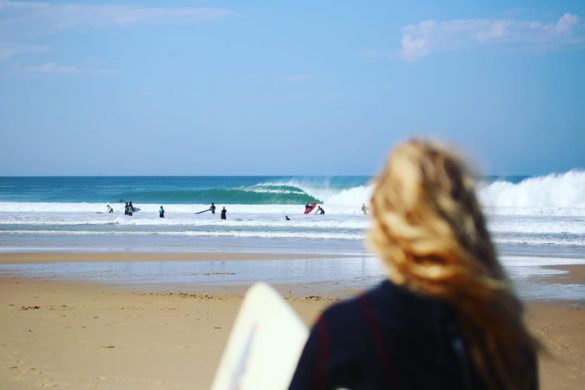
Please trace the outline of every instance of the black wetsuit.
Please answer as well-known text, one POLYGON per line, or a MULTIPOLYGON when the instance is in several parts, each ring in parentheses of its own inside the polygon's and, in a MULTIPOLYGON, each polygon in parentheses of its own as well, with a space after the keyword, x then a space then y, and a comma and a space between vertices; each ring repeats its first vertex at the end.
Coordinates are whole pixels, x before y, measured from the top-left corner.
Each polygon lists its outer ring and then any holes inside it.
POLYGON ((222 209, 221 212, 221 218, 222 220, 226 220, 226 215, 227 211, 226 209, 222 209))
MULTIPOLYGON (((429 298, 417 295, 397 287, 387 280, 377 287, 358 297, 332 306, 324 312, 313 327, 295 372, 290 389, 421 389, 485 389, 484 385, 472 364, 453 312, 449 307, 429 298)), ((534 354, 530 353, 525 355, 533 368, 532 389, 538 389, 536 362, 534 354)))
POLYGON ((210 209, 213 215, 214 214, 215 214, 216 207, 213 203, 210 207, 210 209))

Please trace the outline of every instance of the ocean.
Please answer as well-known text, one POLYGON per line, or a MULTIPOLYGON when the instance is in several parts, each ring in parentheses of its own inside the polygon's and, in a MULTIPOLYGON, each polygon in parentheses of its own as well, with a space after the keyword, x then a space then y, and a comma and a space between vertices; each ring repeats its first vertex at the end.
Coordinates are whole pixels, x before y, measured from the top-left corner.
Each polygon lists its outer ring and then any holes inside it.
MULTIPOLYGON (((372 190, 370 177, 332 177, 0 177, 0 250, 86 249, 91 250, 161 250, 218 249, 231 247, 255 249, 282 247, 299 252, 317 250, 353 253, 363 251, 363 239, 370 223, 361 210, 362 203, 367 203, 372 190), (303 215, 305 202, 317 202, 325 209, 325 215, 303 215), (218 213, 194 214, 207 209, 212 202, 227 209, 227 220, 221 221, 218 213), (124 201, 132 201, 140 210, 131 217, 124 216, 124 201), (166 219, 159 218, 158 210, 161 205, 166 209, 166 219), (113 207, 115 213, 107 214, 107 203, 113 207)), ((543 255, 578 256, 585 254, 585 171, 571 171, 566 173, 532 177, 487 177, 478 184, 478 191, 494 240, 505 254, 532 252, 543 255)))
MULTIPOLYGON (((191 252, 224 252, 321 254, 329 256, 318 261, 304 259, 300 254, 297 260, 195 262, 172 262, 17 264, 0 264, 0 273, 55 279, 78 279, 154 289, 180 285, 187 289, 208 288, 215 284, 247 284, 257 280, 267 280, 273 283, 316 283, 326 289, 369 287, 384 276, 383 267, 367 251, 363 242, 371 221, 361 211, 362 203, 367 203, 372 191, 371 177, 342 177, 0 177, 0 252, 191 252), (317 202, 324 208, 326 215, 304 214, 304 202, 317 202), (132 216, 124 215, 124 201, 132 201, 140 210, 132 216), (208 209, 212 201, 217 205, 217 213, 196 213, 208 209), (228 220, 220 220, 219 212, 225 206, 228 220), (158 211, 161 204, 166 211, 165 218, 159 218, 158 211), (107 213, 107 204, 115 210, 107 213)), ((552 284, 545 278, 563 272, 549 267, 556 265, 585 264, 585 171, 571 171, 566 173, 529 177, 486 177, 478 183, 478 194, 488 220, 488 227, 499 250, 500 258, 522 296, 531 299, 554 299, 585 300, 585 284, 552 284)))

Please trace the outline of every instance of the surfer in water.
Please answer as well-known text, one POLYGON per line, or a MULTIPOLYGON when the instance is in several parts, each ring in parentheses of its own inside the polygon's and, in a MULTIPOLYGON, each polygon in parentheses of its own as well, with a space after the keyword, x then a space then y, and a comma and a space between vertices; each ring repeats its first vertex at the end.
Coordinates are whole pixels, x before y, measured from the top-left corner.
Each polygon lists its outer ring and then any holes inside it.
POLYGON ((129 215, 129 206, 128 202, 125 202, 125 215, 129 215))
POLYGON ((290 389, 338 388, 457 389, 538 389, 537 341, 530 334, 522 318, 522 305, 515 294, 499 261, 474 190, 474 181, 461 160, 445 147, 426 141, 413 140, 398 145, 389 157, 386 167, 376 180, 371 200, 372 226, 368 235, 368 245, 388 268, 387 279, 377 286, 353 299, 334 304, 321 315, 312 329, 290 385, 290 389))
POLYGON ((214 214, 215 214, 216 207, 214 203, 215 202, 212 202, 210 207, 209 209, 213 215, 214 214))
POLYGON ((285 219, 286 221, 290 221, 291 219, 286 215, 285 214, 285 219))
POLYGON ((324 209, 320 206, 319 205, 315 213, 315 214, 320 215, 324 215, 325 213, 324 209))
POLYGON ((161 204, 159 211, 159 218, 164 218, 165 216, 165 211, 162 205, 161 204))
POLYGON ((367 215, 368 213, 368 208, 365 204, 365 203, 363 204, 361 209, 364 215, 367 215))
POLYGON ((108 213, 113 213, 113 211, 114 211, 112 207, 108 204, 107 207, 108 213))
POLYGON ((220 217, 222 220, 226 220, 227 219, 226 216, 227 211, 225 207, 223 207, 221 211, 220 217))

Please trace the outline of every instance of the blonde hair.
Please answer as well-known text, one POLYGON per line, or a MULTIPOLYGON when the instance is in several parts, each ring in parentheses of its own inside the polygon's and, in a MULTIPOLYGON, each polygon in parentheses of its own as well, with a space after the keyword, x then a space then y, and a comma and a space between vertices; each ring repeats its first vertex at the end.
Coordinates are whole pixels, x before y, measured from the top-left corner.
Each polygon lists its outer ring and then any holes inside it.
POLYGON ((386 167, 376 180, 371 202, 373 224, 368 237, 368 244, 386 264, 392 282, 409 290, 438 299, 454 308, 466 339, 474 366, 488 388, 503 388, 518 389, 531 387, 534 369, 526 357, 536 349, 536 343, 523 323, 521 304, 514 294, 496 255, 474 189, 474 180, 462 161, 445 147, 429 141, 411 140, 397 146, 389 157, 386 167))

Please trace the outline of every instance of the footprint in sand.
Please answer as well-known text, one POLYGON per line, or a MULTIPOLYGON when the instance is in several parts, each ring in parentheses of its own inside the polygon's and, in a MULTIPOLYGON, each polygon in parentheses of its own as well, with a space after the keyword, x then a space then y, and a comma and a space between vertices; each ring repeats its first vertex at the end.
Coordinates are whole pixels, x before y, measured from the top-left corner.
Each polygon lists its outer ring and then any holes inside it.
POLYGON ((36 305, 32 306, 21 306, 20 310, 37 310, 41 308, 40 306, 36 305))

